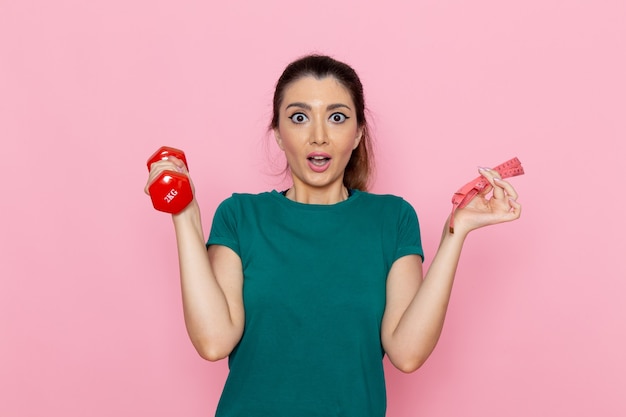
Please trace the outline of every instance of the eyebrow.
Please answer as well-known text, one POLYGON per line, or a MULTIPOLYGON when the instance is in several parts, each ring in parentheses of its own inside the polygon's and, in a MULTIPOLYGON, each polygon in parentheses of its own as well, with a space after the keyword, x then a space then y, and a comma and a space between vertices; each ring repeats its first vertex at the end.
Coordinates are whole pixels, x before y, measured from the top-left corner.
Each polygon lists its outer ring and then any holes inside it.
MULTIPOLYGON (((312 108, 309 104, 301 102, 295 102, 288 105, 287 105, 286 109, 288 109, 292 107, 296 107, 305 109, 306 110, 312 110, 312 108)), ((326 110, 334 110, 340 108, 345 108, 349 110, 351 110, 352 109, 348 106, 340 103, 335 103, 337 104, 331 104, 327 106, 326 110)))

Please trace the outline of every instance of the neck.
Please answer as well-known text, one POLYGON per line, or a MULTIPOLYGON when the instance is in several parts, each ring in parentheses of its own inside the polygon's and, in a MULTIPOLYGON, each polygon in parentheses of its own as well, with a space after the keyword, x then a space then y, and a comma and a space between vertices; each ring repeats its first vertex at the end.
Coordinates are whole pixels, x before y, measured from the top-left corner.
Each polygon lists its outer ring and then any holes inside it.
POLYGON ((299 203, 308 204, 330 205, 344 201, 349 197, 349 193, 346 187, 341 183, 337 186, 318 188, 314 188, 299 186, 295 184, 286 192, 285 196, 291 200, 299 203))

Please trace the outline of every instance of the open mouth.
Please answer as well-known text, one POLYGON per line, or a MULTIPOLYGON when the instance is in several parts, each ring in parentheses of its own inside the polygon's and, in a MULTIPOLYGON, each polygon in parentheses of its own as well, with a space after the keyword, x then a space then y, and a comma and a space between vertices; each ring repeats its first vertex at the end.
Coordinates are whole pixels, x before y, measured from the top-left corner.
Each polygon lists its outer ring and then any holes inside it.
POLYGON ((312 156, 307 158, 313 165, 320 167, 325 165, 330 161, 330 157, 320 156, 312 156))

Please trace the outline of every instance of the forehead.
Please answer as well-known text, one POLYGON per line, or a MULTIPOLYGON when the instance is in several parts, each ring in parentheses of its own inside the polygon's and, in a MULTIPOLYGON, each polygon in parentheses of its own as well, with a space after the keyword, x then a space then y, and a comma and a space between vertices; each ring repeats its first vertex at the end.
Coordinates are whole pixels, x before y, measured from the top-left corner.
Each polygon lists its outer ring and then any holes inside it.
POLYGON ((286 106, 293 102, 303 102, 311 104, 316 102, 326 104, 345 104, 354 109, 353 101, 349 91, 344 85, 333 76, 329 76, 322 78, 318 78, 311 76, 306 76, 296 80, 288 85, 285 89, 283 99, 283 106, 286 106))

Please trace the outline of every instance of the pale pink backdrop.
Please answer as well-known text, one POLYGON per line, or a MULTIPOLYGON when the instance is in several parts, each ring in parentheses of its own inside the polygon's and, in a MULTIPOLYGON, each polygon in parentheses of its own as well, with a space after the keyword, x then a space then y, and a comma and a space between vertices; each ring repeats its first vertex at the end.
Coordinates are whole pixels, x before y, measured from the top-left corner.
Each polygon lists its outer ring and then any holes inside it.
POLYGON ((626 127, 626 2, 593 0, 463 1, 292 1, 0 0, 0 131, 2 166, 0 228, 0 415, 13 417, 58 416, 212 416, 227 370, 226 362, 208 363, 198 357, 187 338, 182 317, 174 237, 169 216, 154 211, 143 191, 147 156, 163 143, 185 149, 203 210, 206 232, 216 205, 233 192, 255 192, 282 187, 276 149, 266 132, 273 84, 286 63, 307 52, 324 52, 351 63, 362 76, 377 137, 378 179, 372 191, 402 195, 416 207, 421 220, 428 264, 434 254, 453 190, 475 176, 477 165, 494 165, 517 155, 528 173, 513 180, 525 209, 519 222, 477 231, 466 243, 445 329, 437 349, 424 368, 407 376, 387 366, 390 417, 581 416, 626 416, 625 303, 626 284, 623 173, 626 127))

